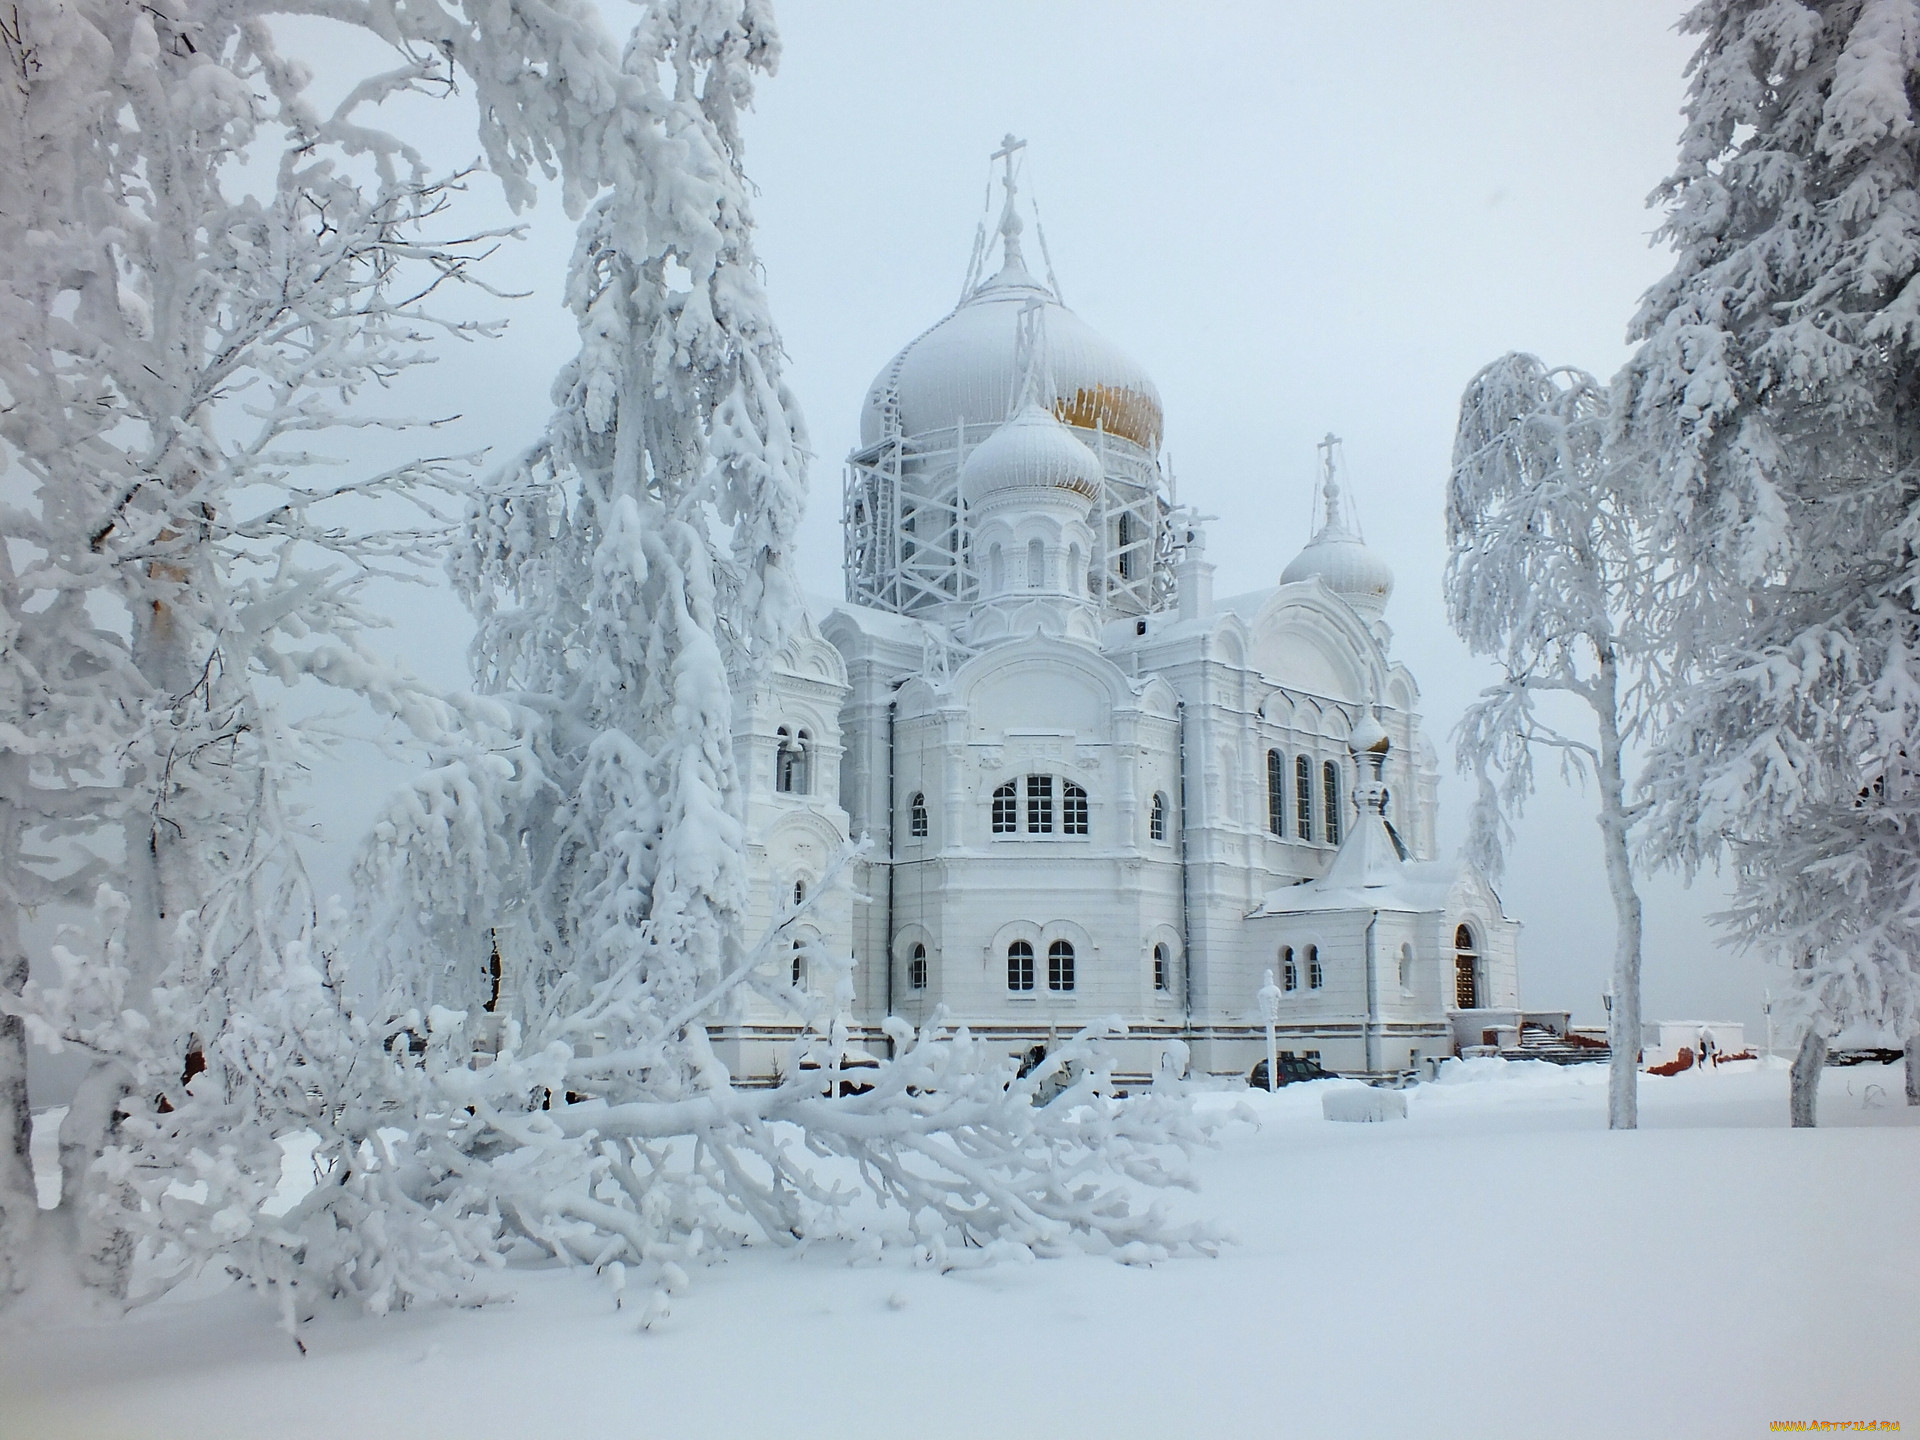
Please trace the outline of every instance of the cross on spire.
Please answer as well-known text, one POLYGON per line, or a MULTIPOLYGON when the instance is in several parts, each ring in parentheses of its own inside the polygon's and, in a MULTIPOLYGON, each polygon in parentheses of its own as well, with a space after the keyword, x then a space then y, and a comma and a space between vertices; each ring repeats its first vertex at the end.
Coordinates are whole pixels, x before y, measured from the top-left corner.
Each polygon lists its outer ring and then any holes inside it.
POLYGON ((1003 243, 1003 268, 1024 270, 1024 261, 1020 248, 1019 237, 1023 227, 1015 207, 1017 184, 1015 177, 1014 159, 1018 152, 1026 147, 1027 142, 1008 132, 1004 137, 1000 148, 994 152, 991 158, 1004 163, 1003 181, 1006 197, 999 228, 1003 243))
POLYGON ((1335 451, 1342 443, 1342 439, 1329 431, 1315 447, 1321 452, 1323 465, 1323 481, 1322 488, 1325 505, 1325 520, 1324 529, 1332 529, 1340 525, 1339 500, 1341 489, 1335 474, 1335 451))

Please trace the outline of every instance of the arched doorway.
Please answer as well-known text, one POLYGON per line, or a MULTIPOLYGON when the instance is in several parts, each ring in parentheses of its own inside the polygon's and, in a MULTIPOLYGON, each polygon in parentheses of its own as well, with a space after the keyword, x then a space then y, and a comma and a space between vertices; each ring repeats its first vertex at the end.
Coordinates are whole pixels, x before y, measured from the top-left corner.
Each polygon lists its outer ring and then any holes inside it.
POLYGON ((1462 924, 1457 927, 1455 937, 1455 967, 1456 1009, 1467 1010, 1479 1008, 1480 1000, 1478 977, 1479 952, 1469 925, 1462 924))

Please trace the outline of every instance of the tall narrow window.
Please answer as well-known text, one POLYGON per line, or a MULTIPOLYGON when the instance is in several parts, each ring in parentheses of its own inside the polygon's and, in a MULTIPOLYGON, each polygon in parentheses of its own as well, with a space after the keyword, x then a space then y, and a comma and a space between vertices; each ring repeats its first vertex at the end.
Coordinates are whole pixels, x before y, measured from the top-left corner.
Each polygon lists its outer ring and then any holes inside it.
POLYGON ((1171 978, 1170 953, 1165 943, 1155 944, 1153 951, 1153 987, 1156 992, 1168 992, 1171 987, 1171 978))
POLYGON ((1302 754, 1295 757, 1295 832, 1298 839, 1311 841, 1312 837, 1312 817, 1311 812, 1312 790, 1312 773, 1311 762, 1308 756, 1302 754))
POLYGON ((1413 988, 1413 969, 1414 965, 1413 948, 1410 943, 1403 943, 1400 949, 1399 962, 1399 981, 1401 990, 1406 993, 1411 993, 1413 988))
POLYGON ((1048 951, 1048 987, 1051 992, 1072 992, 1075 988, 1075 954, 1072 944, 1065 940, 1056 940, 1050 944, 1048 951))
POLYGON ((1299 977, 1293 949, 1290 945, 1281 949, 1282 989, 1288 993, 1298 990, 1299 977))
POLYGON ((992 799, 992 834, 1016 834, 1018 811, 1017 789, 1015 782, 1009 781, 995 788, 992 799))
POLYGON ((791 972, 791 983, 794 988, 801 988, 805 980, 804 941, 797 940, 792 943, 791 972))
POLYGON ((1027 832, 1037 834, 1052 834, 1054 830, 1052 777, 1045 775, 1028 775, 1026 779, 1027 801, 1027 832))
POLYGON ((1069 547, 1067 558, 1067 570, 1063 580, 1063 586, 1069 594, 1079 594, 1081 587, 1082 556, 1077 544, 1069 547))
POLYGON ((1007 987, 1012 992, 1029 992, 1033 990, 1035 981, 1034 954, 1031 944, 1023 940, 1017 940, 1010 944, 1007 951, 1007 987))
POLYGON ((1087 836, 1089 832, 1089 809, 1087 792, 1074 782, 1063 782, 1062 795, 1062 833, 1072 836, 1087 836))
POLYGON ((1166 797, 1157 791, 1152 798, 1149 820, 1149 839, 1155 841, 1164 841, 1166 837, 1166 797))
POLYGON ((1480 1003, 1478 980, 1478 955, 1473 934, 1466 924, 1457 927, 1455 937, 1456 1007, 1463 1010, 1478 1008, 1480 1003))
POLYGON ((1322 988, 1324 981, 1324 970, 1319 955, 1317 945, 1310 945, 1306 948, 1308 985, 1311 990, 1322 988))
POLYGON ((909 966, 909 985, 911 989, 922 990, 927 987, 928 971, 926 948, 923 944, 916 944, 912 951, 909 966))
POLYGON ((1340 842, 1339 773, 1337 765, 1330 760, 1323 764, 1324 811, 1323 820, 1326 844, 1336 845, 1340 842))
POLYGON ((1037 590, 1045 588, 1047 579, 1046 572, 1046 557, 1044 543, 1036 538, 1030 542, 1028 547, 1027 580, 1029 589, 1037 590))
POLYGON ((791 735, 784 726, 777 731, 776 788, 781 793, 804 794, 808 792, 807 755, 809 737, 805 729, 791 735))
POLYGON ((923 792, 914 792, 910 802, 910 835, 915 838, 925 838, 929 832, 928 813, 923 792))
POLYGON ((990 591, 997 596, 1005 591, 1005 559, 1002 547, 996 543, 989 550, 989 561, 990 591))
POLYGON ((1278 750, 1270 750, 1267 755, 1267 799, 1268 827, 1271 833, 1278 837, 1284 837, 1286 824, 1285 797, 1284 759, 1278 750))
POLYGON ((1134 529, 1133 518, 1129 512, 1122 511, 1117 520, 1117 543, 1118 569, 1121 580, 1131 580, 1135 577, 1136 565, 1133 553, 1134 539, 1134 529))
POLYGON ((805 902, 807 890, 805 879, 800 879, 795 881, 793 888, 793 902, 796 907, 805 902))

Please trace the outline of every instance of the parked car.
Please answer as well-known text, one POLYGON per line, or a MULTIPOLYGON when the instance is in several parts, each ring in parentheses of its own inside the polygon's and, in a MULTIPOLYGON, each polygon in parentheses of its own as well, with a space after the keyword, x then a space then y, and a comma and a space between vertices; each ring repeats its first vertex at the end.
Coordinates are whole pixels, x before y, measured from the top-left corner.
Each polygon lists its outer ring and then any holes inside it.
MULTIPOLYGON (((1283 1052, 1278 1059, 1278 1087, 1299 1082, 1336 1078, 1332 1073, 1322 1068, 1316 1058, 1299 1056, 1283 1052)), ((1268 1088, 1268 1062, 1263 1058, 1254 1065, 1249 1075, 1250 1088, 1264 1090, 1268 1088)))

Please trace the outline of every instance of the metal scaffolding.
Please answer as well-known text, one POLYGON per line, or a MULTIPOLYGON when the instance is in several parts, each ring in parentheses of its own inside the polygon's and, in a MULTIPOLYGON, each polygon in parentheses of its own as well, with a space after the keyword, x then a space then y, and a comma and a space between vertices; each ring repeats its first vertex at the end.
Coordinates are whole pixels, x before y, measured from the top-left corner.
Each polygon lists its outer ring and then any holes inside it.
MULTIPOLYGON (((971 602, 980 584, 972 563, 968 519, 959 495, 959 471, 971 449, 992 434, 992 427, 960 425, 911 438, 901 434, 891 384, 883 408, 883 438, 848 457, 843 500, 844 567, 847 599, 852 602, 898 613, 940 618, 942 607, 971 602)), ((1155 458, 1140 445, 1097 428, 1075 432, 1100 459, 1104 480, 1095 515, 1096 549, 1090 559, 1086 593, 1099 599, 1105 616, 1143 615, 1170 608, 1174 599, 1174 528, 1164 475, 1155 458)))

